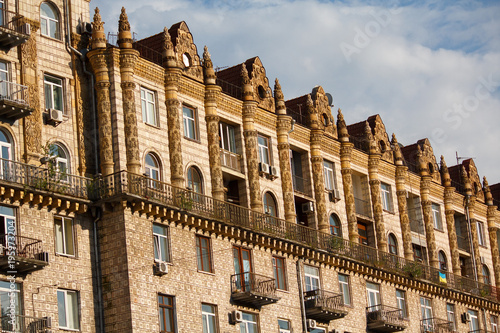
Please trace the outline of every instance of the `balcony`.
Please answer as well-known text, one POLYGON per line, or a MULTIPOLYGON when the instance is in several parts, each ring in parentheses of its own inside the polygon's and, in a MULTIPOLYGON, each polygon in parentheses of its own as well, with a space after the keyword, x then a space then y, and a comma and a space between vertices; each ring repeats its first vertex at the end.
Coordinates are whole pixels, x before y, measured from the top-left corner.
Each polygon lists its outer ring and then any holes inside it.
POLYGON ((250 272, 247 273, 236 274, 231 276, 231 295, 234 302, 245 304, 255 308, 259 308, 264 305, 275 303, 280 299, 276 294, 276 286, 274 278, 260 275, 250 272))
POLYGON ((220 147, 221 165, 237 172, 242 173, 242 156, 238 154, 234 153, 231 152, 221 148, 220 147))
POLYGON ((422 318, 420 328, 421 326, 420 332, 423 333, 450 333, 455 332, 453 322, 449 321, 445 319, 435 318, 426 318, 428 319, 423 319, 422 318))
POLYGON ((345 307, 342 294, 337 294, 319 289, 304 292, 304 298, 306 313, 306 317, 322 322, 329 322, 329 321, 345 317, 348 312, 345 307))
POLYGON ((0 48, 7 51, 11 48, 19 45, 25 42, 29 39, 30 35, 30 25, 27 23, 23 23, 23 16, 19 15, 16 13, 8 11, 3 8, 0 11, 0 48))
POLYGON ((0 80, 0 116, 9 120, 15 121, 16 120, 27 116, 31 114, 34 110, 29 106, 28 99, 28 87, 14 83, 8 81, 0 80))
POLYGON ((309 191, 308 191, 310 187, 309 182, 307 179, 294 175, 292 175, 293 187, 294 191, 304 195, 310 196, 309 191))
POLYGON ((47 329, 51 328, 51 317, 38 318, 19 315, 12 317, 5 315, 0 318, 0 332, 16 333, 35 332, 46 332, 46 328, 47 329))
POLYGON ((470 244, 468 239, 464 236, 457 235, 457 240, 458 248, 468 253, 470 253, 470 244))
POLYGON ((355 206, 356 214, 359 215, 364 218, 370 219, 372 218, 371 207, 370 203, 368 200, 364 200, 359 198, 354 198, 355 202, 355 206))
POLYGON ((384 305, 377 305, 366 308, 367 316, 367 328, 372 331, 379 332, 394 332, 406 330, 407 324, 404 318, 400 309, 384 305))
POLYGON ((42 241, 35 239, 26 237, 9 235, 0 235, 0 271, 4 273, 11 271, 15 271, 20 274, 27 274, 43 268, 48 265, 49 257, 47 252, 43 252, 42 241), (10 260, 12 256, 15 260, 10 260))

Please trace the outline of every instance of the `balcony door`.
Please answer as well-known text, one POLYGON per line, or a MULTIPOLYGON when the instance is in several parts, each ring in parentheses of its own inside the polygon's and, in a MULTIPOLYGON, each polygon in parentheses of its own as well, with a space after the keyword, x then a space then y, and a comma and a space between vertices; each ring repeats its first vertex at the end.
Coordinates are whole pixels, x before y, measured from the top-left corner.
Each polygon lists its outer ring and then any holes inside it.
POLYGON ((305 265, 304 265, 305 287, 305 291, 309 291, 316 290, 320 289, 320 287, 319 268, 313 266, 305 265))
POLYGON ((9 172, 13 170, 13 166, 11 162, 12 158, 12 151, 11 142, 7 134, 0 130, 0 156, 1 160, 0 161, 1 165, 0 170, 0 177, 3 179, 9 179, 9 172))
POLYGON ((367 281, 366 285, 367 291, 367 298, 368 312, 371 312, 380 310, 381 301, 380 294, 380 286, 377 284, 372 283, 367 281))
POLYGON ((14 212, 13 208, 2 206, 0 206, 0 246, 1 244, 0 254, 4 254, 8 246, 7 240, 10 232, 10 235, 16 235, 16 226, 14 212))
POLYGON ((359 243, 363 245, 368 245, 368 235, 367 228, 366 224, 360 223, 358 223, 358 227, 359 243))
POLYGON ((235 127, 224 123, 220 123, 220 147, 223 149, 232 153, 236 153, 235 131, 235 127))
POLYGON ((429 331, 429 332, 433 332, 434 327, 433 323, 433 319, 432 310, 431 300, 427 298, 421 297, 420 300, 421 308, 422 322, 422 326, 426 332, 429 331))
POLYGON ((244 291, 251 291, 251 274, 252 270, 251 259, 251 255, 250 250, 235 246, 233 248, 233 255, 234 267, 236 276, 235 279, 236 287, 244 291))

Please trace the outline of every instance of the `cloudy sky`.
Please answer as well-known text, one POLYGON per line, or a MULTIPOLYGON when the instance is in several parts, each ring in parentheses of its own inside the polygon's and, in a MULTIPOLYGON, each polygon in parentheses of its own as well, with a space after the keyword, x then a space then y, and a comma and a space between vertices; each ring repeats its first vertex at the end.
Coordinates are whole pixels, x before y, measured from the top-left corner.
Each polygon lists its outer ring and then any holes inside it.
POLYGON ((189 27, 201 57, 204 44, 208 47, 215 67, 232 66, 258 55, 265 66, 270 83, 279 78, 286 100, 309 93, 315 85, 320 85, 334 97, 335 111, 340 107, 348 124, 364 120, 372 114, 380 114, 385 124, 388 134, 395 133, 400 143, 407 145, 426 137, 430 139, 436 158, 443 154, 449 166, 456 164, 456 151, 460 157, 474 157, 480 176, 487 176, 490 185, 500 181, 500 2, 467 0, 393 1, 266 0, 150 0, 146 2, 134 0, 91 0, 91 17, 96 6, 100 8, 106 30, 116 32, 121 6, 126 8, 132 28, 138 39, 157 33, 179 21, 185 21, 189 27))

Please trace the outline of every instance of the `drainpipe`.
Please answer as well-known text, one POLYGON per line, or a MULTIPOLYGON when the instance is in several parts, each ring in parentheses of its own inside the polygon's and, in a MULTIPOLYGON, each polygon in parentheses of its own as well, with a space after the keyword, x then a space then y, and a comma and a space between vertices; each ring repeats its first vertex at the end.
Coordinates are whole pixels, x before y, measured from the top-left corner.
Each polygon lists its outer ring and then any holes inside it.
POLYGON ((478 280, 478 275, 475 257, 473 245, 473 238, 472 234, 471 223, 469 215, 469 207, 468 209, 470 195, 466 194, 465 198, 466 202, 466 214, 468 230, 471 254, 473 266, 474 278, 476 282, 476 286, 477 286, 478 280))
POLYGON ((99 245, 98 236, 97 225, 101 218, 101 210, 97 207, 96 216, 93 224, 94 242, 94 253, 95 253, 94 257, 96 269, 96 273, 98 300, 99 323, 100 331, 101 333, 105 333, 104 326, 104 314, 102 290, 101 279, 101 273, 99 245))
POLYGON ((302 273, 301 268, 303 261, 302 259, 299 259, 296 264, 297 270, 297 274, 299 282, 298 287, 299 285, 299 295, 301 302, 301 306, 302 322, 303 328, 302 333, 307 333, 307 322, 305 310, 305 306, 303 294, 302 273))

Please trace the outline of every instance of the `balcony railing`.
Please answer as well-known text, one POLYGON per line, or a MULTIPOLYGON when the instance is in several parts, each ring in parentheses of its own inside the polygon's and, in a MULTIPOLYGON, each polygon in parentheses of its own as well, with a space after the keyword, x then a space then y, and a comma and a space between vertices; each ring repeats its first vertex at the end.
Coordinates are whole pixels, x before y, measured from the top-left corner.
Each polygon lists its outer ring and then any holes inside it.
POLYGON ((18 84, 8 81, 4 80, 0 80, 0 116, 7 118, 13 119, 15 120, 27 116, 31 114, 33 110, 29 107, 28 94, 28 89, 26 86, 18 84))
POLYGON ((358 198, 354 198, 355 202, 355 206, 356 214, 357 214, 370 219, 372 218, 371 211, 370 203, 369 201, 358 198))
POLYGON ((309 187, 309 183, 307 179, 294 175, 292 176, 293 186, 294 191, 304 194, 308 195, 308 191, 307 191, 309 187))
POLYGON ((3 332, 15 333, 36 332, 45 332, 45 330, 51 327, 51 318, 47 317, 42 318, 38 318, 20 315, 14 315, 13 317, 5 315, 0 318, 0 331, 3 332))
POLYGON ((445 319, 435 318, 426 318, 428 319, 423 319, 421 320, 420 331, 422 333, 449 333, 454 332, 454 323, 445 319))
POLYGON ((339 256, 364 263, 371 266, 414 279, 423 280, 440 285, 442 287, 456 290, 500 302, 500 296, 496 287, 480 283, 474 280, 444 271, 382 251, 310 228, 261 213, 247 208, 222 201, 200 194, 143 176, 122 171, 117 173, 98 179, 95 188, 95 195, 102 199, 129 194, 135 197, 139 196, 154 203, 188 212, 199 217, 220 221, 228 225, 236 226, 277 238, 283 239, 339 256))
POLYGON ((343 301, 343 295, 319 289, 309 291, 304 292, 304 299, 306 311, 306 316, 309 318, 324 322, 345 317, 348 313, 343 301))
POLYGON ((14 12, 9 11, 4 8, 0 8, 0 47, 7 50, 15 46, 19 45, 23 43, 29 38, 30 32, 30 25, 27 23, 23 23, 22 20, 23 16, 18 14, 14 12))
POLYGON ((12 271, 14 270, 20 273, 28 273, 32 271, 41 269, 47 265, 48 265, 49 258, 48 253, 43 251, 42 241, 37 239, 15 235, 0 235, 0 271, 12 271), (12 266, 12 260, 9 258, 14 256, 15 266, 12 266))
POLYGON ((276 294, 276 286, 275 279, 273 278, 253 273, 254 272, 249 272, 245 273, 237 274, 231 276, 231 288, 232 298, 234 301, 250 305, 256 307, 277 302, 279 298, 276 294))
POLYGON ((0 182, 5 182, 20 185, 25 189, 53 192, 69 196, 85 199, 97 198, 93 179, 88 178, 57 171, 52 168, 43 168, 0 158, 0 182))
POLYGON ((392 332, 403 331, 407 327, 407 323, 403 317, 403 314, 401 309, 380 304, 366 308, 367 318, 367 328, 373 331, 380 332, 392 332))
POLYGON ((242 158, 240 154, 233 153, 224 149, 220 148, 221 158, 221 162, 222 166, 229 168, 241 173, 242 171, 242 166, 241 162, 242 158))

